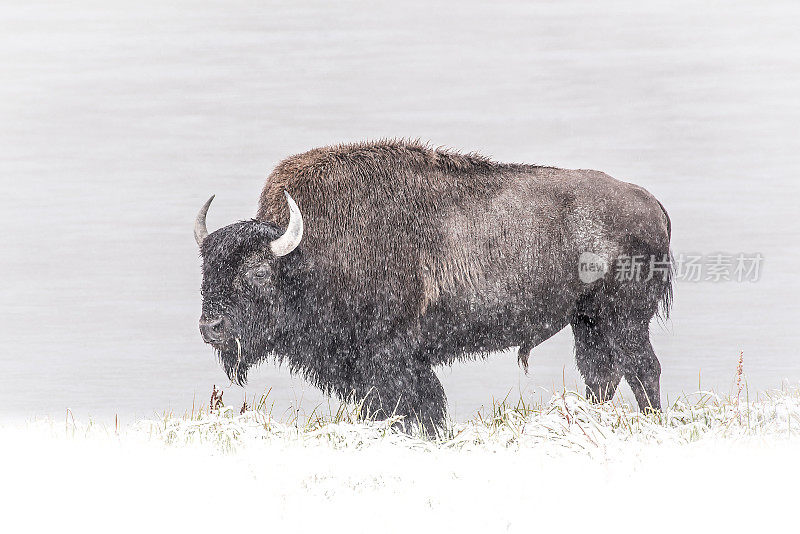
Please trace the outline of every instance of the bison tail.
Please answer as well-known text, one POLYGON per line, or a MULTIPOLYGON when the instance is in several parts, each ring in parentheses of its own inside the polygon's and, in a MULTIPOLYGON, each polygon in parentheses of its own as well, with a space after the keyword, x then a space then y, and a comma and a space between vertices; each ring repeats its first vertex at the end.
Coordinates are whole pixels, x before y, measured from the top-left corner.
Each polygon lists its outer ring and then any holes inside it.
POLYGON ((661 289, 661 293, 658 304, 657 316, 662 321, 666 321, 669 317, 673 301, 673 290, 674 268, 675 262, 671 250, 668 254, 669 260, 669 265, 664 279, 664 283, 661 289))
MULTIPOLYGON (((673 300, 673 288, 675 261, 671 250, 668 249, 667 253, 669 264, 661 291, 657 315, 660 320, 665 321, 669 318, 673 300)), ((671 241, 671 221, 669 215, 661 202, 656 200, 660 206, 666 220, 667 234, 668 245, 671 241)))

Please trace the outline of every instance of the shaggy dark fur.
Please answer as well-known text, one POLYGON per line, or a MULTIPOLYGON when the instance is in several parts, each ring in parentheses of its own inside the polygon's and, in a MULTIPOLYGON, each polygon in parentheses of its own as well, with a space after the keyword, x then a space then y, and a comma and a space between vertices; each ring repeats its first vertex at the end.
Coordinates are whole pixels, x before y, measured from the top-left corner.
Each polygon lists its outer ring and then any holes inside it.
POLYGON ((669 277, 649 276, 646 263, 641 281, 618 282, 612 273, 589 285, 580 281, 577 267, 580 254, 589 250, 612 262, 622 255, 669 257, 670 222, 660 203, 643 189, 595 171, 497 163, 478 155, 465 155, 401 140, 318 148, 286 159, 271 173, 263 190, 256 219, 233 224, 210 234, 203 243, 203 319, 225 317, 228 327, 227 341, 215 344, 229 377, 242 384, 248 369, 271 354, 329 394, 368 399, 365 408, 373 418, 399 414, 421 423, 429 431, 441 426, 445 416, 445 395, 432 367, 518 345, 525 352, 570 324, 575 335, 577 364, 587 384, 587 394, 598 399, 610 398, 624 375, 642 408, 660 406, 659 385, 660 366, 649 342, 649 323, 661 304, 665 313, 671 293, 669 277), (280 235, 289 218, 283 190, 289 191, 303 212, 306 233, 298 248, 287 256, 274 258, 268 243, 280 235))

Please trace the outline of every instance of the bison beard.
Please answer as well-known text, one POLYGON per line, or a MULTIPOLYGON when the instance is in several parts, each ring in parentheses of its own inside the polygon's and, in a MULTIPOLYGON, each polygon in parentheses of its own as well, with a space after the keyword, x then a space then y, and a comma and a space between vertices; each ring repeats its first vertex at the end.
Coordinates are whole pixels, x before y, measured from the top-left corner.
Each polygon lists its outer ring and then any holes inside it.
POLYGON ((443 426, 446 413, 445 394, 432 368, 515 346, 526 352, 570 324, 576 339, 576 359, 587 386, 587 395, 599 400, 610 398, 624 375, 642 408, 659 408, 659 365, 649 341, 649 321, 660 309, 666 313, 671 293, 670 277, 651 276, 644 264, 641 280, 622 282, 609 275, 589 284, 578 279, 578 257, 588 251, 610 262, 621 256, 669 257, 669 219, 659 202, 644 190, 597 172, 501 163, 399 140, 320 148, 283 160, 267 179, 256 219, 229 225, 208 235, 205 225, 205 205, 194 228, 203 259, 203 336, 218 351, 226 372, 233 382, 243 384, 250 368, 271 356, 339 399, 365 399, 364 414, 378 419, 398 415, 432 433, 443 426), (292 197, 303 212, 293 210, 292 197))

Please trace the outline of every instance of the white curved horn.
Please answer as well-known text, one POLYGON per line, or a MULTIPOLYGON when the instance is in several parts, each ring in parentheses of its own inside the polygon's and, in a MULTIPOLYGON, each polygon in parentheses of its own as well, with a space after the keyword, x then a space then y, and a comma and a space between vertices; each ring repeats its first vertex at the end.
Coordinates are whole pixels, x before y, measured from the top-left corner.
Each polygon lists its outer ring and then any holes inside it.
POLYGON ((302 239, 304 230, 304 225, 302 215, 297 205, 287 191, 284 191, 289 208, 290 216, 288 225, 283 235, 271 242, 270 246, 274 255, 278 257, 284 256, 292 252, 300 243, 302 239))
POLYGON ((206 224, 206 217, 211 203, 216 195, 212 195, 201 208, 196 218, 194 229, 194 236, 199 247, 203 241, 208 235, 208 232, 206 224))

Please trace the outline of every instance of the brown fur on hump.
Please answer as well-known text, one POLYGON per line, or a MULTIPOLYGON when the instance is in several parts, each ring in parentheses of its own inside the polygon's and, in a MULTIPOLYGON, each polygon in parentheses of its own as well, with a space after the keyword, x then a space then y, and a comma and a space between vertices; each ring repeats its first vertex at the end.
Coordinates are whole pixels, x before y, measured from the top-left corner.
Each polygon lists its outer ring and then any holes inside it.
POLYGON ((449 208, 477 202, 485 202, 505 186, 507 182, 505 170, 516 166, 497 163, 476 154, 464 154, 398 139, 318 148, 283 160, 269 176, 261 195, 257 218, 284 226, 288 223, 288 209, 282 191, 290 192, 302 211, 306 229, 302 247, 304 252, 310 252, 318 264, 325 264, 326 272, 338 283, 357 292, 367 292, 388 307, 383 312, 410 319, 420 314, 438 291, 421 266, 420 252, 428 258, 443 258, 437 252, 441 241, 441 214, 449 208))

